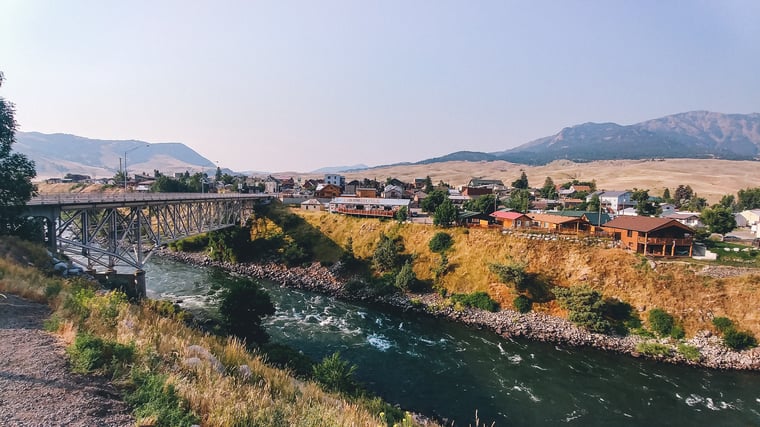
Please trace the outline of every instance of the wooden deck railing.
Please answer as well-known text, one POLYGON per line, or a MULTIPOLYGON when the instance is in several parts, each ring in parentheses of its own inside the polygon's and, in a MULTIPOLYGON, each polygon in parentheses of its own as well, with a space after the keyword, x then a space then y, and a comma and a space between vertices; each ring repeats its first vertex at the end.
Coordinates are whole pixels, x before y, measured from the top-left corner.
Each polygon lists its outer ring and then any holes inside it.
POLYGON ((352 215, 370 216, 385 217, 394 217, 396 212, 392 210, 374 209, 367 210, 361 209, 352 209, 341 207, 335 207, 334 212, 352 215))
POLYGON ((675 243, 676 246, 689 246, 693 244, 693 239, 689 238, 682 238, 652 237, 646 238, 642 237, 638 237, 638 243, 650 245, 671 245, 675 243))

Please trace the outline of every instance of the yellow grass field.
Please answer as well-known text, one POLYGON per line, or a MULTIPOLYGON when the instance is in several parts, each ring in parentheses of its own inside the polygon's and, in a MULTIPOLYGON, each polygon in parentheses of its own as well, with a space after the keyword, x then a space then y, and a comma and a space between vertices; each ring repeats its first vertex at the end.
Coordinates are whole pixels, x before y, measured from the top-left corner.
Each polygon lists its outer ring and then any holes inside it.
MULTIPOLYGON (((489 270, 489 263, 504 263, 509 259, 528 262, 528 270, 542 275, 556 285, 567 286, 586 284, 602 292, 605 297, 616 297, 632 305, 644 320, 648 311, 654 308, 662 308, 679 318, 689 336, 701 329, 711 329, 711 319, 715 316, 726 316, 736 321, 740 326, 760 335, 760 312, 756 309, 760 304, 760 274, 721 279, 697 275, 704 265, 685 263, 658 263, 654 270, 644 258, 617 249, 610 249, 563 241, 540 241, 503 235, 495 229, 456 229, 445 230, 454 237, 455 243, 449 257, 451 271, 444 276, 442 283, 449 292, 462 293, 486 291, 504 307, 510 307, 515 294, 489 270)), ((421 280, 432 279, 432 270, 441 257, 429 250, 428 243, 434 234, 441 230, 428 225, 416 224, 400 224, 394 221, 352 218, 328 213, 298 211, 300 215, 339 245, 344 246, 349 236, 353 239, 354 252, 358 257, 370 258, 381 233, 402 238, 406 253, 415 255, 414 271, 421 280)), ((565 314, 553 302, 533 306, 537 310, 559 315, 565 314)))

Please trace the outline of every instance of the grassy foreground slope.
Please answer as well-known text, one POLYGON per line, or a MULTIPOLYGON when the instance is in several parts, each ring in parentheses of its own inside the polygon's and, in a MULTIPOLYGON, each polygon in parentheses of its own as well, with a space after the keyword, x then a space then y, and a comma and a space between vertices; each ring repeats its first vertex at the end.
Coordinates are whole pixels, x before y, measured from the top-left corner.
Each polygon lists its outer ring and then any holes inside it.
MULTIPOLYGON (((50 305, 54 313, 47 325, 68 343, 72 366, 82 372, 94 372, 111 377, 126 392, 126 400, 133 406, 140 425, 173 426, 199 424, 206 426, 386 426, 380 413, 381 406, 373 407, 372 402, 348 400, 342 395, 326 392, 316 384, 295 378, 290 372, 272 367, 257 353, 252 353, 237 339, 210 335, 188 326, 182 321, 182 313, 175 312, 171 305, 149 300, 131 305, 121 293, 99 291, 90 283, 80 279, 65 280, 42 272, 50 260, 42 247, 0 237, 0 292, 11 293, 50 305)), ((404 425, 417 425, 409 419, 404 425)))
MULTIPOLYGON (((660 263, 653 269, 645 258, 617 249, 610 249, 565 241, 541 241, 503 235, 496 230, 455 228, 446 230, 454 239, 454 245, 448 254, 450 269, 440 282, 449 293, 487 292, 504 307, 510 307, 516 295, 512 288, 498 282, 497 276, 489 270, 489 263, 506 263, 508 260, 528 262, 527 270, 556 285, 571 286, 586 284, 599 291, 606 297, 616 297, 645 312, 655 308, 661 308, 674 315, 690 335, 701 329, 712 329, 711 320, 717 315, 731 318, 744 328, 760 335, 760 312, 756 309, 760 304, 760 274, 718 279, 696 274, 704 265, 681 263, 660 263)), ((381 234, 402 237, 406 253, 415 255, 414 270, 418 278, 432 281, 433 271, 441 257, 429 250, 428 244, 433 235, 441 229, 419 224, 400 224, 394 221, 355 218, 319 212, 305 212, 294 210, 315 228, 343 247, 351 236, 355 256, 367 259, 371 257, 381 234)), ((534 305, 534 310, 561 316, 566 315, 555 301, 534 305)))

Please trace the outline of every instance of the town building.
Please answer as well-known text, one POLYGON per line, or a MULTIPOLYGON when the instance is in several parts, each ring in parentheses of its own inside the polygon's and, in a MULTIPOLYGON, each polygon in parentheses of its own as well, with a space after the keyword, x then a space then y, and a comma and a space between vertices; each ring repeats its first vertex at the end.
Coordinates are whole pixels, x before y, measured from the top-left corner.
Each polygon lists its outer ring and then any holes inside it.
POLYGON ((604 224, 604 230, 612 234, 615 241, 619 241, 622 246, 641 254, 656 256, 691 256, 693 251, 693 238, 694 230, 672 218, 658 218, 643 216, 620 216, 604 224))

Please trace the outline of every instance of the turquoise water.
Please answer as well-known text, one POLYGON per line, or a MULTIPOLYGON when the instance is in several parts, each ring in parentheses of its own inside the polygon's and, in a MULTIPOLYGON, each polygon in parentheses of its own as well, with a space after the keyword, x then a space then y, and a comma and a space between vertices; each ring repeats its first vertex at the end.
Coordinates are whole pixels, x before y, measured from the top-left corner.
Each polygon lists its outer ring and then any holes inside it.
MULTIPOLYGON (((357 376, 368 388, 388 401, 421 413, 452 421, 459 427, 474 424, 476 410, 481 421, 500 426, 543 426, 564 425, 587 426, 748 426, 760 425, 760 375, 756 373, 715 371, 668 365, 585 349, 565 348, 549 344, 507 340, 488 332, 474 330, 452 322, 341 301, 323 295, 279 287, 271 283, 261 283, 270 293, 278 311, 264 322, 273 341, 288 344, 317 360, 338 350, 343 358, 358 365, 357 376)), ((236 279, 217 271, 157 259, 147 268, 149 297, 181 299, 187 308, 201 310, 211 302, 207 295, 212 285, 236 279)))

